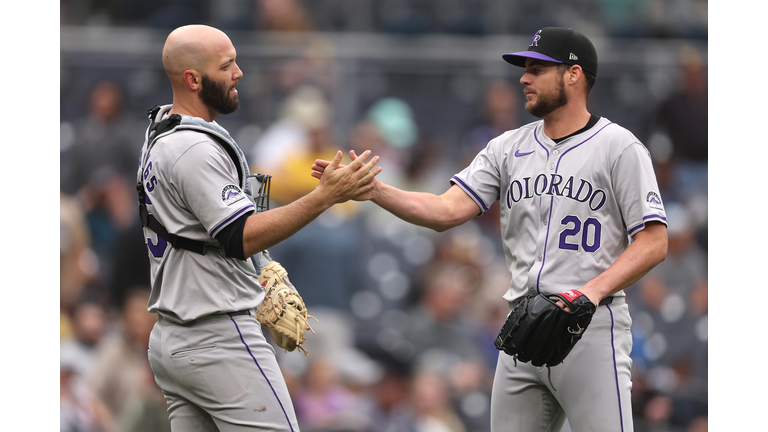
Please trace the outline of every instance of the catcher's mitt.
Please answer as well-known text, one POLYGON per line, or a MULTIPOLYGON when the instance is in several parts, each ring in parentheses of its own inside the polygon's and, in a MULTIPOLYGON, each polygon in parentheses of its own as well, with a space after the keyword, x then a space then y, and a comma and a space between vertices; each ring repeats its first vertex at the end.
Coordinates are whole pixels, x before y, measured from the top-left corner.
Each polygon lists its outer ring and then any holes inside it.
POLYGON ((269 330, 277 345, 289 352, 297 348, 307 355, 308 351, 301 346, 306 339, 305 334, 306 329, 314 332, 308 322, 308 318, 316 319, 308 314, 303 300, 288 279, 286 270, 277 261, 272 261, 262 268, 259 277, 259 281, 266 291, 266 297, 257 309, 257 320, 269 330))
POLYGON ((524 297, 509 315, 494 343, 496 348, 523 362, 530 362, 535 366, 554 366, 561 363, 580 339, 590 322, 597 307, 584 294, 577 290, 571 290, 554 294, 537 294, 530 293, 524 297), (561 300, 571 311, 567 311, 555 303, 561 300))

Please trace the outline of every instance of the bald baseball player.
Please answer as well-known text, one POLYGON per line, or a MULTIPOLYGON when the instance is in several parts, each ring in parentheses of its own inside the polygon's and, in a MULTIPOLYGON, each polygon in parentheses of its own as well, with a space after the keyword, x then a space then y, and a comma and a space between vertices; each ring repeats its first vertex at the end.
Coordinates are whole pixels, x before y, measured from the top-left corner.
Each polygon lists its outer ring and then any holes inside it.
MULTIPOLYGON (((236 50, 227 35, 215 28, 194 24, 171 31, 163 48, 162 60, 173 89, 173 104, 153 107, 137 174, 141 214, 151 270, 152 291, 147 309, 160 315, 150 337, 149 360, 157 382, 168 401, 172 431, 242 431, 246 430, 299 431, 294 409, 271 346, 265 338, 254 311, 266 295, 257 278, 261 267, 269 261, 265 250, 291 236, 334 204, 344 202, 373 188, 372 179, 378 174, 377 157, 364 164, 369 152, 342 169, 339 165, 343 154, 339 150, 320 184, 309 194, 283 207, 259 212, 244 154, 224 128, 214 121, 219 115, 233 113, 239 106, 237 87, 243 74, 236 61, 236 50)), ((283 340, 277 344, 291 351, 296 347, 283 340)))
MULTIPOLYGON (((588 38, 572 29, 548 27, 535 33, 527 50, 503 55, 503 60, 524 69, 520 81, 525 97, 525 109, 540 120, 504 133, 489 142, 486 148, 478 153, 470 165, 450 179, 452 186, 442 195, 404 191, 374 179, 374 188, 355 199, 369 199, 406 221, 442 232, 485 213, 494 201, 500 201, 501 232, 507 264, 512 277, 510 286, 503 298, 513 307, 531 289, 544 294, 578 289, 598 307, 589 327, 562 364, 547 369, 516 360, 500 351, 492 390, 491 427, 493 432, 559 431, 567 418, 573 431, 612 432, 633 430, 631 402, 631 321, 623 291, 667 257, 666 217, 648 151, 634 135, 621 126, 587 111, 586 100, 598 73, 596 49, 588 38)), ((317 160, 312 174, 322 180, 330 166, 328 161, 317 160)))

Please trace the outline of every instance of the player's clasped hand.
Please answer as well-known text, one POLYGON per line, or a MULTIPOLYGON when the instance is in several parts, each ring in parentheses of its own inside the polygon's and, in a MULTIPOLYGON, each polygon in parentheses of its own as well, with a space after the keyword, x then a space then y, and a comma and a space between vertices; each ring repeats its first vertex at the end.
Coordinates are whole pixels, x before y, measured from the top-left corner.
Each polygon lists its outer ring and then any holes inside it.
MULTIPOLYGON (((373 191, 378 181, 375 177, 381 170, 379 166, 368 184, 366 184, 367 187, 361 189, 359 194, 352 197, 354 199, 358 201, 364 201, 372 198, 373 191)), ((312 176, 322 181, 323 175, 333 162, 320 159, 317 159, 312 166, 312 176)), ((371 152, 369 150, 358 156, 354 150, 350 150, 349 154, 353 162, 348 166, 351 167, 358 161, 363 162, 371 152)), ((372 162, 377 163, 380 157, 376 156, 369 164, 366 164, 363 168, 368 167, 372 162)), ((338 163, 338 169, 347 168, 347 166, 338 163)), ((340 160, 340 151, 337 156, 340 160)), ((355 166, 360 166, 360 164, 356 164, 355 166)))
POLYGON ((379 156, 374 156, 369 162, 365 163, 371 153, 368 149, 358 157, 354 156, 352 162, 348 165, 341 165, 342 152, 338 151, 333 160, 323 165, 320 175, 316 175, 317 161, 313 168, 312 175, 320 179, 319 187, 331 196, 330 201, 337 203, 345 202, 369 191, 374 187, 375 176, 381 172, 381 167, 375 167, 379 160, 379 156))

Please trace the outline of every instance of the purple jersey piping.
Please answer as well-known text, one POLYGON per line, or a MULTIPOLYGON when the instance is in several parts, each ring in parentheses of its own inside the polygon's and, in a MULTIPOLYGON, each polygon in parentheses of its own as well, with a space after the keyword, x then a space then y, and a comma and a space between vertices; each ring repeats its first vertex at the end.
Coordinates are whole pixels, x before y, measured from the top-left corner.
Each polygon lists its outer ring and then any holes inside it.
MULTIPOLYGON (((554 199, 554 194, 550 200, 550 207, 547 225, 547 231, 545 239, 544 250, 542 254, 542 261, 537 278, 536 289, 540 294, 540 281, 546 259, 546 254, 551 224, 554 199)), ((591 139, 599 133, 606 127, 614 123, 608 123, 597 131, 592 135, 580 143, 563 152, 558 159, 555 171, 557 174, 560 162, 567 153, 585 143, 591 139)), ((536 133, 538 126, 537 126, 534 132, 534 137, 541 147, 547 150, 547 154, 549 157, 549 153, 545 146, 538 140, 536 133)))
POLYGON ((246 343, 237 323, 234 318, 230 316, 231 321, 234 323, 239 335, 241 341, 245 347, 251 357, 269 385, 279 404, 284 414, 289 426, 291 431, 294 430, 287 413, 283 405, 272 384, 259 364, 257 360, 246 343))
POLYGON ((614 335, 614 318, 612 310, 610 305, 606 305, 611 317, 611 346, 613 355, 612 358, 613 358, 614 374, 615 378, 617 395, 618 405, 619 419, 621 427, 621 431, 624 431, 623 417, 623 413, 621 407, 621 394, 618 373, 618 369, 616 359, 616 353, 614 335))
POLYGON ((483 212, 487 212, 488 208, 478 194, 471 188, 459 178, 457 176, 453 176, 451 180, 460 183, 461 186, 474 197, 477 202, 479 202, 483 210, 483 212))
POLYGON ((539 145, 543 148, 547 155, 548 158, 549 156, 549 151, 546 146, 543 145, 539 140, 537 136, 538 126, 539 125, 537 125, 534 130, 534 135, 533 133, 534 138, 539 145))
POLYGON ((643 222, 628 230, 628 234, 631 235, 635 232, 641 228, 645 226, 645 222, 650 219, 663 221, 664 223, 668 223, 667 219, 664 217, 660 215, 651 215, 643 217, 643 222))
POLYGON ((250 204, 249 205, 239 210, 235 213, 223 221, 213 229, 210 234, 212 238, 213 237, 214 237, 216 232, 221 229, 224 225, 228 223, 232 220, 236 218, 240 215, 246 211, 253 209, 254 209, 254 205, 250 204))
POLYGON ((558 161, 557 166, 555 171, 556 173, 559 168, 559 164, 562 159, 565 155, 566 154, 585 143, 602 131, 605 128, 613 124, 614 123, 610 122, 601 128, 588 138, 582 142, 574 146, 563 152, 561 156, 558 159, 558 161))

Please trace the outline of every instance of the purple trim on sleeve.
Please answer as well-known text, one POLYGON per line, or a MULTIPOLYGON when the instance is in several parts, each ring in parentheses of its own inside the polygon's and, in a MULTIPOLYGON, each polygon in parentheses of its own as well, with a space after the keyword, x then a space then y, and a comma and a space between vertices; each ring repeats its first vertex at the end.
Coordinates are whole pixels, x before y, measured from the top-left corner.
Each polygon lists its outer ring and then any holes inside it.
POLYGON ((640 229, 644 227, 646 222, 650 220, 655 220, 662 221, 666 224, 668 222, 666 218, 660 215, 651 215, 643 217, 643 222, 635 226, 628 230, 628 234, 631 235, 633 234, 640 229))
POLYGON ((249 205, 239 210, 235 213, 223 221, 213 229, 212 229, 210 233, 211 237, 215 237, 216 232, 220 230, 225 225, 238 217, 245 212, 249 210, 253 210, 254 206, 250 203, 249 205))
POLYGON ((462 186, 464 190, 468 192, 475 198, 477 202, 479 202, 484 212, 488 211, 488 208, 478 194, 464 182, 456 176, 451 177, 451 181, 456 181, 462 186))
POLYGON ((284 414, 289 426, 291 431, 294 431, 293 426, 283 405, 272 384, 259 364, 257 360, 251 351, 247 343, 246 343, 237 323, 234 318, 230 316, 231 321, 234 323, 238 333, 241 341, 245 347, 251 357, 254 361, 259 370, 262 374, 272 390, 284 414))
POLYGON ((667 223, 667 219, 664 217, 660 215, 651 215, 643 217, 643 220, 646 221, 652 219, 658 219, 663 221, 666 223, 667 223))
POLYGON ((616 386, 618 405, 619 419, 622 432, 624 431, 623 417, 623 413, 621 407, 621 393, 620 389, 618 373, 618 369, 616 361, 616 351, 614 337, 614 317, 613 312, 610 305, 606 305, 611 317, 611 327, 610 331, 611 337, 611 345, 613 356, 613 360, 615 380, 616 386))
POLYGON ((641 223, 636 226, 628 230, 628 234, 631 235, 638 230, 643 227, 644 227, 645 223, 641 223))

